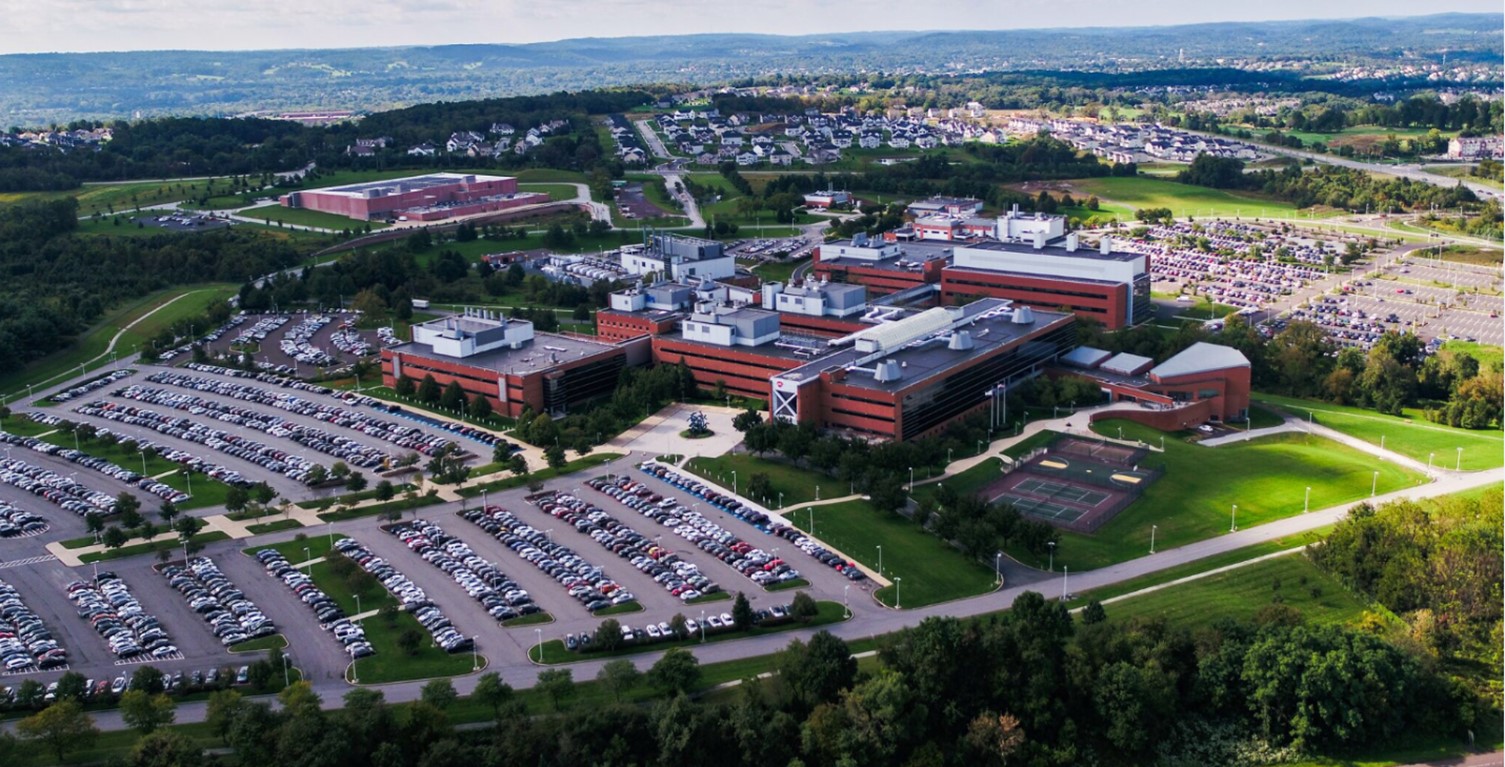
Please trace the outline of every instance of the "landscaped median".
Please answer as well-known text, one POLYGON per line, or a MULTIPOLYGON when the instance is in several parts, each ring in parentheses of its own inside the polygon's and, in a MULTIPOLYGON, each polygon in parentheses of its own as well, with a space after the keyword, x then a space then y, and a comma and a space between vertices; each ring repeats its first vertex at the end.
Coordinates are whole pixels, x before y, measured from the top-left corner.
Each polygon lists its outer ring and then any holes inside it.
MULTIPOLYGON (((87 563, 111 560, 164 550, 171 550, 182 546, 181 538, 174 534, 169 537, 160 537, 156 540, 119 548, 87 553, 80 556, 80 561, 87 563)), ((229 535, 220 530, 197 533, 191 540, 192 544, 199 545, 229 539, 229 535)))
POLYGON ((486 493, 503 491, 527 485, 530 480, 545 481, 561 476, 590 468, 624 457, 624 454, 608 452, 604 453, 591 453, 568 463, 557 471, 552 468, 544 468, 526 475, 514 476, 507 478, 459 488, 456 493, 467 498, 474 498, 486 493))
MULTIPOLYGON (((315 585, 333 599, 348 616, 356 616, 359 610, 379 613, 360 622, 376 654, 356 662, 356 676, 363 685, 466 674, 472 672, 473 662, 469 652, 451 655, 432 645, 428 633, 413 616, 396 608, 397 600, 373 578, 341 577, 330 562, 323 561, 310 565, 302 563, 327 557, 334 542, 345 537, 321 535, 295 539, 267 546, 253 546, 242 551, 250 557, 262 549, 271 548, 280 552, 294 565, 308 572, 315 585), (403 648, 402 636, 414 632, 422 639, 411 654, 403 648), (363 584, 358 589, 351 584, 363 584)), ((332 635, 327 641, 336 642, 332 635)))
POLYGON ((553 665, 661 651, 676 647, 692 648, 705 644, 779 633, 794 630, 817 627, 846 620, 846 609, 841 603, 826 601, 817 601, 817 614, 805 621, 790 619, 768 627, 757 626, 741 631, 723 631, 706 634, 703 642, 698 633, 692 638, 646 643, 632 643, 610 650, 568 650, 562 640, 552 639, 530 647, 528 654, 531 661, 545 665, 553 665))

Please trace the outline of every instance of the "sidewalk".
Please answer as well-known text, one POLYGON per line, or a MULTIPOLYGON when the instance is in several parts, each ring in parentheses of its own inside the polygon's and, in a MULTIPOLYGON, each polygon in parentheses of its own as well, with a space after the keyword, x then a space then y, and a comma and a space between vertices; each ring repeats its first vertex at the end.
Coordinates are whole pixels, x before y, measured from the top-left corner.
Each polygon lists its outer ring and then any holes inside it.
POLYGON ((1019 434, 1001 437, 991 442, 982 453, 953 461, 938 475, 913 483, 917 485, 942 481, 967 470, 991 458, 999 458, 1007 465, 1014 460, 1001 452, 1043 431, 1050 431, 1088 435, 1094 440, 1111 442, 1136 447, 1148 447, 1153 451, 1158 451, 1158 446, 1144 445, 1135 441, 1103 437, 1090 431, 1090 415, 1103 412, 1136 412, 1148 409, 1132 403, 1111 403, 1091 408, 1081 409, 1065 417, 1034 421, 1025 425, 1019 434))

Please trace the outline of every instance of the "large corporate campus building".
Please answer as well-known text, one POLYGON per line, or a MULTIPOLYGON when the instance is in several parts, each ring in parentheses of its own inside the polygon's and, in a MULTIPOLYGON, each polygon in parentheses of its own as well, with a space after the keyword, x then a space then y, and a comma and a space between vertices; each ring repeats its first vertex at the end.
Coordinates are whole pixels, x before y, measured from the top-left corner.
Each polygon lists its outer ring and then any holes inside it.
POLYGON ((1104 399, 1150 404, 1139 419, 1172 428, 1247 417, 1250 364, 1236 349, 1201 343, 1164 362, 1078 346, 1076 324, 1084 316, 1118 329, 1150 318, 1147 257, 1115 252, 1106 238, 1095 247, 1082 247, 1056 217, 1019 216, 1016 211, 994 221, 992 233, 944 242, 898 237, 825 243, 815 254, 811 275, 792 283, 732 281, 736 264, 713 242, 660 234, 618 253, 615 265, 595 258, 592 269, 611 267, 618 278, 639 277, 636 284, 610 294, 609 306, 596 314, 597 336, 535 333, 531 323, 478 311, 415 326, 413 342, 382 351, 385 382, 393 386, 398 376, 459 382, 469 395, 487 396, 496 412, 515 417, 523 410, 567 414, 612 391, 624 367, 651 364, 684 364, 700 387, 765 401, 770 416, 872 439, 911 439, 936 433, 960 418, 987 412, 1003 423, 1000 401, 1009 386, 1037 375, 1079 374, 1098 382, 1104 399))
POLYGON ((435 173, 426 175, 287 193, 278 200, 283 207, 306 209, 343 216, 360 221, 398 219, 417 221, 435 221, 461 216, 506 210, 524 206, 549 202, 548 194, 519 192, 516 178, 473 174, 435 173))

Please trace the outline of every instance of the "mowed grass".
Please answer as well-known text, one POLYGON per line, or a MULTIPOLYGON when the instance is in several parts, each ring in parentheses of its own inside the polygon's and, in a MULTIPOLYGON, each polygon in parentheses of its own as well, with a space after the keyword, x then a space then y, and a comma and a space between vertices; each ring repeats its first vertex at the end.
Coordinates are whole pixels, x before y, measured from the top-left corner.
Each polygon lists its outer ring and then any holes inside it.
POLYGON ((685 466, 692 473, 729 489, 735 489, 740 494, 773 509, 779 508, 782 493, 782 504, 786 506, 817 500, 817 489, 824 478, 826 486, 822 495, 827 499, 847 495, 848 488, 845 483, 781 462, 745 454, 728 454, 716 457, 699 457, 691 459, 685 466), (766 497, 753 497, 747 493, 752 476, 759 473, 767 474, 773 491, 766 497), (736 475, 734 484, 733 471, 736 475))
POLYGON ((135 326, 123 333, 115 348, 123 357, 135 351, 137 346, 179 318, 201 314, 211 302, 224 299, 236 292, 234 287, 225 283, 212 283, 162 290, 112 309, 94 326, 80 335, 72 345, 19 369, 0 373, 0 393, 12 398, 25 392, 25 384, 29 381, 36 387, 43 387, 77 375, 80 364, 84 364, 86 371, 97 371, 110 365, 108 358, 97 359, 107 351, 110 342, 121 328, 140 320, 135 326), (164 304, 169 304, 159 312, 151 313, 164 304))
POLYGON ((1300 553, 1270 559, 1105 605, 1110 620, 1119 621, 1141 618, 1164 618, 1170 623, 1190 629, 1206 628, 1222 618, 1248 622, 1261 608, 1279 603, 1299 611, 1308 622, 1316 624, 1345 623, 1356 619, 1365 611, 1365 604, 1333 578, 1319 569, 1300 553))
POLYGON ((258 221, 275 225, 280 223, 292 226, 313 227, 338 231, 348 229, 363 228, 368 225, 374 231, 387 228, 387 224, 381 221, 360 221, 343 216, 302 208, 286 208, 277 203, 243 210, 240 215, 258 221))
POLYGON ((1428 422, 1419 416, 1403 418, 1361 409, 1260 393, 1254 395, 1257 400, 1282 409, 1299 418, 1305 418, 1310 411, 1315 422, 1377 446, 1383 441, 1385 448, 1423 463, 1432 458, 1438 468, 1477 471, 1505 466, 1505 438, 1498 430, 1466 430, 1428 422), (1460 462, 1458 450, 1463 447, 1460 462))
POLYGON ((562 183, 519 183, 519 192, 525 192, 544 193, 549 195, 551 201, 573 200, 577 195, 576 187, 562 183))
MULTIPOLYGON (((1318 509, 1368 498, 1376 470, 1378 494, 1415 486, 1424 480, 1421 474, 1372 457, 1329 440, 1302 434, 1279 434, 1216 447, 1202 447, 1173 436, 1165 440, 1165 452, 1146 459, 1148 468, 1163 463, 1167 472, 1135 502, 1092 535, 1063 532, 1055 556, 1056 565, 1078 570, 1094 569, 1143 555, 1148 549, 1152 525, 1156 526, 1156 548, 1164 550, 1227 533, 1232 523, 1233 506, 1237 504, 1237 525, 1242 529, 1302 513, 1306 486, 1311 486, 1310 508, 1318 509)), ((1115 436, 1121 426, 1125 437, 1158 445, 1162 433, 1140 424, 1116 419, 1093 424, 1096 432, 1115 436)), ((1012 545, 1008 550, 1017 560, 1032 566, 1045 566, 1046 560, 1012 545)))
POLYGON ((1458 340, 1446 341, 1443 346, 1444 350, 1467 353, 1479 361, 1481 370, 1500 369, 1505 368, 1505 351, 1502 347, 1458 340))
MULTIPOLYGON (((867 502, 859 500, 805 508, 790 513, 784 520, 833 547, 847 557, 877 571, 879 556, 877 546, 882 546, 883 574, 890 579, 902 577, 901 605, 912 608, 984 593, 995 587, 995 574, 991 568, 971 560, 916 524, 895 514, 878 511, 867 502)), ((879 589, 878 598, 886 604, 895 605, 895 587, 879 589)), ((793 555, 792 563, 801 568, 823 566, 801 555, 793 555)))
POLYGON ((1191 216, 1294 217, 1299 210, 1289 202, 1183 184, 1168 180, 1143 177, 1114 177, 1077 180, 1070 183, 1082 193, 1099 197, 1103 208, 1099 213, 1117 214, 1126 220, 1132 219, 1134 209, 1169 208, 1177 219, 1191 216))

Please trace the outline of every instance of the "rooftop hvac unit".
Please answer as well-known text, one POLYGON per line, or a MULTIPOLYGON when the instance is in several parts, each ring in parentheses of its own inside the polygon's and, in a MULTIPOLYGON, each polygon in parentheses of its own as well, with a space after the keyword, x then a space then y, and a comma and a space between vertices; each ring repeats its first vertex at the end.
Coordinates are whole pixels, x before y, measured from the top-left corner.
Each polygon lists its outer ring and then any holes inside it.
POLYGON ((879 363, 875 368, 874 375, 875 380, 879 382, 893 382, 901 379, 902 373, 899 364, 893 360, 886 360, 879 363))
POLYGON ((1031 308, 1027 306, 1018 306, 1013 312, 1012 319, 1012 323, 1018 325, 1027 325, 1035 323, 1035 319, 1031 308))
POLYGON ((959 351, 965 351, 972 350, 974 346, 973 340, 969 331, 963 330, 953 331, 949 339, 948 349, 959 351))

